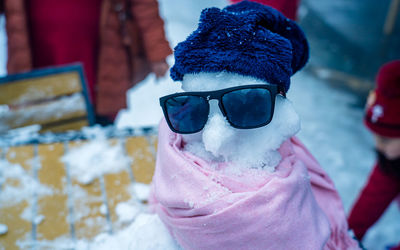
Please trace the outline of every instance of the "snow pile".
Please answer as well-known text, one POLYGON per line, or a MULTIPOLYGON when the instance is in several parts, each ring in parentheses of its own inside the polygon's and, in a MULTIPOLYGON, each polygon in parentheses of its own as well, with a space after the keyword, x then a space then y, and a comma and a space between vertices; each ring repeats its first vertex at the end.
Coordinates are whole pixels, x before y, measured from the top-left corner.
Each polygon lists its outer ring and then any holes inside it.
MULTIPOLYGON (((173 93, 181 90, 180 84, 174 83, 167 72, 166 76, 157 80, 153 74, 151 74, 143 81, 127 92, 128 96, 136 96, 133 98, 128 98, 128 109, 120 112, 116 120, 116 127, 119 129, 132 127, 149 126, 155 126, 158 121, 160 120, 163 115, 159 102, 159 97, 165 95, 165 93, 173 93), (153 93, 150 96, 149 93, 153 93)), ((169 56, 168 60, 170 65, 173 58, 169 56)))
POLYGON ((70 239, 66 238, 63 237, 52 241, 38 241, 38 242, 31 240, 18 240, 16 241, 16 245, 21 249, 32 249, 34 245, 35 246, 39 249, 50 249, 59 250, 74 249, 74 244, 70 239))
POLYGON ((44 215, 40 214, 36 215, 36 209, 31 209, 33 208, 29 206, 24 209, 24 211, 20 214, 20 218, 21 218, 27 221, 31 222, 36 225, 38 225, 44 221, 45 217, 44 215))
MULTIPOLYGON (((300 120, 290 101, 280 95, 276 95, 276 99, 274 115, 271 123, 263 127, 254 129, 236 129, 230 126, 230 125, 219 109, 217 100, 210 100, 210 113, 208 121, 203 130, 195 134, 183 135, 184 141, 187 143, 184 149, 213 162, 230 162, 238 169, 230 168, 231 171, 241 173, 240 168, 255 168, 273 171, 276 166, 280 161, 281 157, 278 150, 282 143, 297 133, 300 129, 300 120)), ((182 84, 183 91, 206 91, 222 89, 236 86, 260 84, 266 84, 265 82, 251 77, 225 72, 219 73, 203 73, 192 75, 185 75, 182 84)))
POLYGON ((131 195, 131 199, 125 202, 121 202, 117 204, 116 208, 116 212, 118 219, 118 223, 124 225, 133 222, 136 217, 146 209, 146 206, 144 202, 148 201, 149 196, 150 192, 150 185, 142 183, 136 183, 132 184, 128 187, 128 190, 131 195))
MULTIPOLYGON (((100 250, 107 249, 156 250, 180 250, 180 248, 171 236, 166 228, 157 215, 146 213, 146 206, 133 199, 128 201, 118 203, 116 207, 116 213, 118 217, 117 224, 122 225, 122 229, 112 234, 104 233, 99 234, 92 240, 82 239, 74 240, 63 237, 51 241, 43 240, 39 241, 25 240, 19 240, 17 243, 21 249, 25 249, 29 247, 35 246, 39 248, 60 249, 67 249, 86 250, 93 249, 100 250)), ((92 212, 87 205, 91 202, 99 202, 94 197, 90 197, 79 185, 73 185, 74 199, 81 201, 76 208, 75 221, 79 221, 92 212)), ((146 184, 137 183, 129 187, 134 194, 131 195, 141 200, 147 200, 150 186, 146 184)), ((44 219, 43 216, 38 216, 34 222, 38 224, 44 219)), ((103 205, 100 209, 103 215, 107 213, 107 208, 103 205)), ((29 212, 24 210, 23 216, 28 216, 29 212)), ((91 225, 97 227, 105 226, 103 223, 98 225, 91 225)), ((0 231, 5 228, 0 223, 0 231)))
POLYGON ((141 212, 139 207, 135 204, 131 202, 120 202, 116 207, 116 213, 118 217, 118 221, 123 224, 128 223, 134 221, 135 217, 141 212))
POLYGON ((39 138, 40 136, 39 132, 41 128, 41 126, 37 124, 27 126, 10 130, 9 130, 4 134, 0 134, 0 146, 5 147, 7 147, 11 145, 15 145, 28 143, 39 138))
POLYGON ((147 250, 178 250, 180 249, 170 235, 166 228, 157 215, 141 213, 129 227, 113 235, 105 234, 98 235, 95 239, 90 242, 85 240, 78 241, 75 248, 77 250, 87 250, 91 249, 102 250, 116 249, 147 250))
MULTIPOLYGON (((87 191, 78 184, 71 185, 71 191, 73 199, 75 202, 75 208, 73 216, 68 218, 68 221, 73 222, 80 222, 83 218, 88 217, 92 214, 97 214, 98 210, 103 214, 101 210, 107 214, 107 210, 104 211, 104 205, 99 208, 91 206, 89 205, 93 204, 98 204, 103 202, 103 198, 101 196, 97 196, 89 195, 87 191)), ((103 224, 102 217, 98 216, 91 219, 92 220, 86 219, 85 221, 86 225, 90 227, 94 227, 95 225, 101 228, 106 228, 107 225, 103 224)))
POLYGON ((83 184, 89 184, 95 179, 107 173, 116 173, 128 168, 131 163, 132 159, 125 155, 124 148, 121 142, 118 141, 114 146, 107 140, 107 136, 102 128, 98 126, 90 128, 85 128, 82 130, 90 141, 79 146, 72 148, 62 157, 62 161, 68 166, 72 178, 73 178, 83 184))
POLYGON ((134 197, 135 197, 140 201, 147 201, 149 196, 150 190, 150 185, 142 183, 135 183, 131 185, 131 192, 134 197))
POLYGON ((12 206, 25 200, 30 200, 35 195, 39 197, 43 196, 52 195, 52 190, 48 187, 39 183, 36 179, 21 166, 18 164, 13 164, 5 160, 0 159, 0 184, 7 183, 3 187, 0 193, 0 207, 12 206))

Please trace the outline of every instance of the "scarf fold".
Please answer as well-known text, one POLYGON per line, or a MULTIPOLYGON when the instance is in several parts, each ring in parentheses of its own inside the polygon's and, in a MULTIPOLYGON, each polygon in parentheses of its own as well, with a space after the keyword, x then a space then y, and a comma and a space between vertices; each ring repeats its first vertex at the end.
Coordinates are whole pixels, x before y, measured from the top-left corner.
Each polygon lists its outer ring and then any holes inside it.
POLYGON ((256 169, 250 169, 237 173, 231 172, 229 163, 214 164, 206 161, 182 149, 183 142, 181 136, 170 131, 164 119, 159 126, 158 149, 155 173, 153 179, 150 200, 151 207, 160 217, 178 243, 185 249, 352 249, 358 249, 357 243, 348 236, 345 214, 339 197, 332 182, 303 145, 295 137, 283 143, 279 151, 282 156, 282 160, 273 173, 256 169))

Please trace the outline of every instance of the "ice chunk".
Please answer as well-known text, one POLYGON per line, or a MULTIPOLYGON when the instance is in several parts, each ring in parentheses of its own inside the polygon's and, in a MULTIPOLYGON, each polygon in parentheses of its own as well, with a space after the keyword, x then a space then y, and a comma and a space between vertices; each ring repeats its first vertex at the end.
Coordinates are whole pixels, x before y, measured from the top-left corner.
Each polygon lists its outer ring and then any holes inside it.
POLYGON ((150 191, 150 185, 142 183, 136 183, 132 185, 133 190, 134 194, 140 201, 144 201, 148 200, 149 195, 150 191))
POLYGON ((44 215, 38 215, 33 219, 33 223, 36 225, 39 225, 40 224, 44 221, 45 217, 44 215))
POLYGON ((0 235, 3 235, 7 233, 8 231, 8 226, 4 224, 0 224, 0 235))
POLYGON ((104 204, 103 203, 100 207, 100 212, 102 215, 106 215, 108 213, 108 209, 106 205, 104 204))
POLYGON ((117 215, 120 222, 124 223, 133 221, 134 219, 140 211, 140 209, 134 204, 127 202, 122 202, 117 205, 116 210, 117 215))

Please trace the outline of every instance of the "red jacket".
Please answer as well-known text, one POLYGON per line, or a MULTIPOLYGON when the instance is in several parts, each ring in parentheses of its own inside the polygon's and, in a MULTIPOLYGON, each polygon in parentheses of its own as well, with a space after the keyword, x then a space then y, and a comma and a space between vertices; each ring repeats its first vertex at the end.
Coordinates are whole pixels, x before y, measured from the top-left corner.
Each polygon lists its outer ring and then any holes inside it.
MULTIPOLYGON (((390 204, 400 193, 400 180, 394 176, 390 176, 384 173, 376 163, 365 186, 359 196, 350 213, 348 221, 349 223, 349 228, 353 229, 354 232, 358 239, 362 239, 367 231, 381 216, 390 204)), ((395 249, 400 249, 400 245, 399 247, 395 249)))
POLYGON ((88 77, 92 95, 96 94, 96 110, 98 114, 111 116, 116 114, 118 110, 126 106, 126 91, 134 84, 132 72, 139 72, 142 68, 148 72, 146 67, 149 63, 163 61, 172 52, 165 37, 163 23, 159 13, 157 0, 93 0, 89 1, 67 0, 60 1, 48 0, 33 0, 32 2, 48 3, 44 6, 35 5, 28 10, 30 1, 22 0, 0 0, 0 14, 5 13, 8 42, 8 58, 7 67, 8 73, 16 73, 30 70, 36 67, 55 65, 79 61, 83 62, 88 77), (133 50, 132 57, 128 57, 121 32, 121 23, 118 17, 118 5, 122 2, 130 2, 129 14, 134 18, 135 27, 128 26, 137 39, 131 42, 133 50), (71 37, 76 28, 80 32, 86 28, 91 41, 83 41, 82 32, 71 37), (100 5, 89 9, 87 4, 96 4, 96 2, 100 5), (60 23, 48 22, 49 18, 56 20, 60 23), (44 31, 46 39, 40 39, 44 31), (62 37, 69 34, 68 41, 62 37), (76 23, 81 23, 82 27, 77 27, 76 23), (78 38, 73 44, 69 41, 78 38), (42 42, 51 43, 51 47, 42 42), (78 52, 83 50, 90 50, 83 53, 78 52), (37 35, 38 39, 31 39, 37 35))

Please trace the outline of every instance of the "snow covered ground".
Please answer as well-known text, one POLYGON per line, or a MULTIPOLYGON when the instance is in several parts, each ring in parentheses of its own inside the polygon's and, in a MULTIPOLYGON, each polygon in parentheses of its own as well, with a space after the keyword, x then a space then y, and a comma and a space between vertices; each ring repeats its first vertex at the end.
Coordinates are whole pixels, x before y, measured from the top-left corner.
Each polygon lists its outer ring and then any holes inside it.
MULTIPOLYGON (((322 76, 318 78, 312 75, 305 70, 294 76, 288 96, 301 118, 302 129, 298 135, 332 178, 342 198, 347 213, 365 181, 374 161, 373 141, 371 136, 362 124, 363 109, 356 96, 332 86, 322 76)), ((128 92, 128 109, 121 111, 117 119, 117 127, 121 128, 132 126, 156 126, 162 116, 162 112, 157 100, 160 96, 180 90, 180 83, 174 83, 168 76, 157 81, 154 76, 150 76, 136 87, 128 92)), ((201 9, 212 6, 223 7, 227 2, 223 0, 181 1, 177 0, 159 0, 161 13, 166 23, 167 36, 173 46, 183 39, 195 29, 201 9)), ((388 245, 396 244, 399 240, 400 225, 399 221, 400 213, 397 205, 393 204, 383 217, 367 234, 364 243, 367 248, 379 250, 388 245)), ((4 33, 4 19, 0 19, 0 75, 5 75, 6 48, 5 50, 6 37, 4 33)), ((159 222, 151 222, 154 227, 142 224, 145 221, 152 221, 143 217, 142 222, 132 226, 131 231, 139 230, 138 225, 143 226, 142 230, 151 234, 158 230, 155 226, 159 222)), ((104 246, 112 246, 112 242, 120 242, 128 238, 119 233, 119 238, 103 237, 97 241, 104 246)), ((59 248, 72 245, 60 243, 59 248)), ((169 64, 173 65, 173 58, 169 57, 169 64)), ((166 239, 163 240, 168 244, 173 244, 166 239)), ((155 246, 154 249, 163 249, 155 246)))

